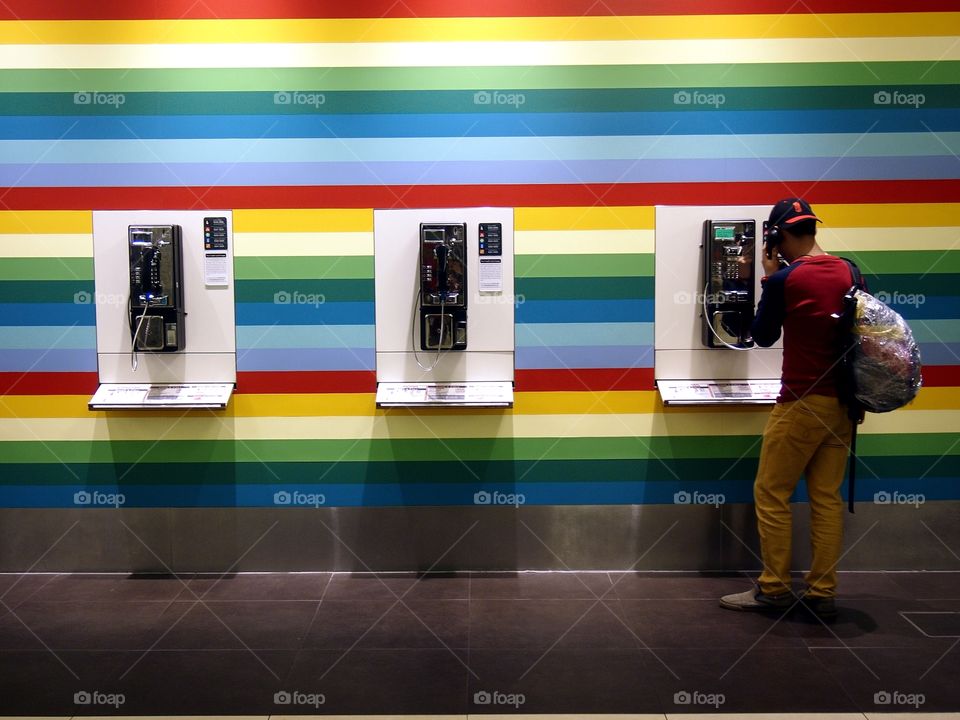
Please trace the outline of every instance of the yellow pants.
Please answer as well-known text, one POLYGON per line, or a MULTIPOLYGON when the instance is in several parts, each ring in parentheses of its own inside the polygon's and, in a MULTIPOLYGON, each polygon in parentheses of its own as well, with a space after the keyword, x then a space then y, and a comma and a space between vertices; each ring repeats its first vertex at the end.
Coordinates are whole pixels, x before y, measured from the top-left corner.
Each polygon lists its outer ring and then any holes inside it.
POLYGON ((811 568, 805 579, 810 597, 833 597, 836 593, 838 564, 842 546, 844 504, 840 494, 852 431, 852 424, 843 405, 834 396, 810 395, 800 400, 776 404, 765 427, 754 494, 764 568, 758 582, 762 593, 776 595, 790 590, 792 518, 790 499, 802 473, 806 479, 811 517, 810 521, 812 556, 811 568))

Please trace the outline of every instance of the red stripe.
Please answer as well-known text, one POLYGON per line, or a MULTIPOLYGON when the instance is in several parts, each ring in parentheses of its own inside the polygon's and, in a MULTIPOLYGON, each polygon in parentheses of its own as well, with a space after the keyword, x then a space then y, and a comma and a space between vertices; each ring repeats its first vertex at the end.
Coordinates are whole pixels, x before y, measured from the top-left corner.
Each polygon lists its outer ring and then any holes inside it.
POLYGON ((515 389, 519 392, 602 391, 616 390, 623 391, 650 390, 654 389, 654 372, 652 368, 626 369, 598 369, 530 370, 516 370, 515 389))
POLYGON ((98 374, 94 372, 34 372, 30 373, 10 372, 0 372, 0 395, 92 395, 98 388, 98 374))
POLYGON ((0 206, 10 210, 164 209, 357 208, 500 206, 628 206, 666 204, 699 205, 706 199, 717 205, 766 204, 786 194, 802 196, 811 203, 915 203, 956 202, 960 194, 960 179, 943 180, 908 180, 795 182, 788 185, 776 182, 710 183, 664 183, 396 186, 319 186, 135 187, 28 187, 0 188, 0 206))
MULTIPOLYGON (((634 369, 522 370, 516 371, 516 390, 523 392, 594 391, 617 390, 654 390, 654 371, 648 368, 634 369)), ((341 392, 374 393, 376 388, 375 373, 366 371, 351 372, 242 372, 238 374, 237 393, 254 394, 315 393, 341 392)), ((92 395, 98 387, 97 373, 38 372, 25 374, 16 372, 0 372, 0 395, 92 395)), ((946 366, 928 366, 923 369, 924 387, 960 387, 960 365, 946 366)), ((322 407, 318 407, 317 414, 323 415, 322 407)))
POLYGON ((922 370, 923 385, 926 387, 956 387, 960 386, 960 365, 952 365, 948 366, 924 366, 922 370))
POLYGON ((157 0, 153 2, 139 2, 135 0, 100 0, 96 2, 78 2, 74 0, 8 0, 0 5, 0 20, 35 19, 91 20, 102 19, 164 19, 297 18, 464 17, 610 16, 649 15, 754 14, 794 14, 827 13, 956 11, 956 0, 765 0, 667 0, 530 0, 522 3, 515 0, 489 0, 479 3, 474 0, 368 0, 362 3, 350 3, 339 0, 210 0, 157 0))
MULTIPOLYGON (((376 393, 376 373, 371 371, 308 371, 286 372, 239 372, 236 393, 251 394, 322 393, 376 393)), ((323 408, 318 406, 317 415, 323 415, 323 408)))

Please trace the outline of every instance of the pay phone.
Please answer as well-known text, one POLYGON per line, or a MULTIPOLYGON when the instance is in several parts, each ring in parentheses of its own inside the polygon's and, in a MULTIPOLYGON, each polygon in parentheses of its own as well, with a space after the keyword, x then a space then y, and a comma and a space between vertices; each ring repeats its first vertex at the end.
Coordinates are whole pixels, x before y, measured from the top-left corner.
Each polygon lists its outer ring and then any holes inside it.
POLYGON ((467 258, 466 223, 446 224, 420 223, 420 291, 419 296, 420 350, 464 350, 467 346, 467 258))
POLYGON ((129 319, 133 351, 169 352, 182 351, 185 347, 182 248, 181 227, 177 225, 130 225, 128 229, 128 243, 130 280, 129 319))
POLYGON ((751 328, 754 319, 755 295, 754 267, 756 259, 756 224, 755 220, 719 221, 706 220, 703 225, 702 258, 703 295, 702 302, 702 344, 711 348, 726 347, 736 349, 745 349, 753 347, 751 328))

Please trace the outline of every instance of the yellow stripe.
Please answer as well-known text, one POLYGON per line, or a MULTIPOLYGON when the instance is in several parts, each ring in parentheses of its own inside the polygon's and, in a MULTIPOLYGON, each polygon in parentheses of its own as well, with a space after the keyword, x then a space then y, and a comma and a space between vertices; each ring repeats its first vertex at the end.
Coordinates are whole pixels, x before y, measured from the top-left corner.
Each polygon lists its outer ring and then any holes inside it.
POLYGON ((260 232, 256 233, 235 233, 235 257, 260 257, 323 256, 332 257, 355 256, 372 256, 374 252, 373 234, 368 232, 260 232))
POLYGON ((724 64, 828 62, 960 61, 960 44, 951 36, 939 37, 843 38, 830 36, 824 38, 780 39, 765 37, 756 39, 544 41, 507 42, 496 40, 469 42, 304 43, 220 44, 214 53, 206 43, 179 44, 175 51, 162 44, 96 45, 34 44, 0 45, 0 67, 13 69, 262 68, 288 67, 309 68, 348 67, 527 67, 671 64, 724 64))
POLYGON ((92 211, 55 211, 0 211, 0 234, 92 234, 92 211))
POLYGON ((515 230, 545 231, 550 230, 607 230, 655 229, 655 208, 651 206, 618 206, 606 207, 597 207, 521 207, 515 209, 515 230))
POLYGON ((65 258, 70 257, 93 257, 93 240, 91 234, 0 234, 0 257, 6 258, 27 257, 65 258))
POLYGON ((515 239, 515 252, 520 255, 529 254, 543 255, 558 254, 585 254, 590 255, 607 254, 654 253, 654 230, 599 230, 577 231, 551 230, 553 231, 517 231, 515 239))
POLYGON ((443 38, 450 41, 471 41, 480 38, 495 38, 506 41, 675 39, 684 38, 711 39, 864 37, 919 36, 960 34, 960 13, 855 13, 779 15, 747 15, 576 17, 307 19, 279 19, 181 20, 9 21, 0 23, 0 43, 17 44, 219 43, 424 42, 443 38))
POLYGON ((328 232, 373 232, 373 213, 371 209, 241 209, 233 211, 234 232, 239 233, 328 232))
MULTIPOLYGON (((122 422, 93 413, 87 418, 66 418, 0 419, 0 442, 122 440, 211 440, 354 439, 358 438, 389 439, 563 437, 637 437, 641 443, 644 437, 713 436, 721 425, 725 435, 761 435, 767 414, 763 411, 711 413, 688 411, 677 415, 660 413, 604 415, 476 415, 467 423, 451 423, 448 413, 415 416, 393 413, 388 422, 385 416, 216 418, 206 415, 171 413, 164 417, 139 414, 137 422, 122 422)), ((907 419, 894 413, 870 416, 859 432, 866 434, 903 434, 906 419, 912 434, 960 433, 960 411, 911 410, 907 419)))
MULTIPOLYGON (((824 228, 938 228, 940 233, 957 232, 956 219, 960 214, 960 203, 903 203, 899 204, 819 204, 814 209, 824 221, 824 228)), ((653 230, 655 225, 655 208, 651 206, 619 206, 611 207, 516 207, 515 222, 517 231, 583 230, 653 230)), ((234 209, 234 232, 242 233, 373 232, 373 213, 370 209, 234 209)), ((88 211, 55 211, 0 211, 0 234, 22 235, 27 234, 92 234, 92 213, 88 211)))
MULTIPOLYGON (((471 423, 478 418, 504 416, 660 414, 679 418, 688 414, 734 416, 766 411, 762 408, 746 406, 739 408, 700 408, 664 409, 656 391, 602 392, 540 392, 516 393, 514 409, 508 411, 464 409, 456 411, 445 409, 416 411, 420 417, 457 415, 471 418, 471 423)), ((402 410, 379 411, 375 407, 373 395, 364 393, 325 394, 236 394, 227 410, 215 415, 219 417, 252 418, 304 417, 312 418, 385 415, 401 417, 414 411, 402 410)), ((169 411, 92 413, 87 408, 88 396, 58 395, 43 396, 11 395, 0 398, 0 418, 53 418, 126 417, 144 419, 152 417, 180 417, 183 411, 169 411)), ((960 387, 922 388, 917 399, 900 413, 928 411, 960 411, 960 387)), ((199 418, 212 418, 210 411, 191 411, 186 414, 199 418)), ((890 415, 870 415, 868 425, 882 417, 905 417, 897 413, 890 415)))

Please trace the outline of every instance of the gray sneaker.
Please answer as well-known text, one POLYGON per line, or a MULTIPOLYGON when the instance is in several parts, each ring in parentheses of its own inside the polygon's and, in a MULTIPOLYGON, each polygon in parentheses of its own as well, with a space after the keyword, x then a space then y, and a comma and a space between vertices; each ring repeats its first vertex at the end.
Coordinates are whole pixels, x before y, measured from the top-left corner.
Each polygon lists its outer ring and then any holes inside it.
POLYGON ((794 600, 792 593, 786 592, 776 596, 766 595, 757 589, 752 589, 743 592, 727 595, 720 598, 720 606, 727 609, 745 611, 765 611, 786 610, 793 606, 794 600))

